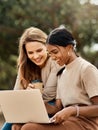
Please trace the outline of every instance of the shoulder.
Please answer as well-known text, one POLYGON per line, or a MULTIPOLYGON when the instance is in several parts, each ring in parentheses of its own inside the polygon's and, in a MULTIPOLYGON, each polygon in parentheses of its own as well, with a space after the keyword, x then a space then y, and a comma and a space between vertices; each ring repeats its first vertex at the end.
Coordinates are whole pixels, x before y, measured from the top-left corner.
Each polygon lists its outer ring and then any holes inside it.
POLYGON ((98 70, 96 66, 93 65, 93 64, 86 60, 82 58, 80 59, 81 63, 81 67, 84 71, 92 69, 98 70))
POLYGON ((81 61, 80 66, 80 73, 83 78, 87 78, 91 76, 91 78, 93 74, 93 76, 98 75, 98 71, 97 67, 93 65, 93 64, 86 60, 81 58, 80 61, 81 59, 80 63, 81 61))

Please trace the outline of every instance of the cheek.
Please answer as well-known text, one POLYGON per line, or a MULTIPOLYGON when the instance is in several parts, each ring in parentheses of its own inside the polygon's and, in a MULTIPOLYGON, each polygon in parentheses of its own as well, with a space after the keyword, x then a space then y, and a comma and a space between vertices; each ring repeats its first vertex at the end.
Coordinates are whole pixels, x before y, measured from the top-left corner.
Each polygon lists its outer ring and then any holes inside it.
POLYGON ((27 56, 30 60, 32 57, 32 55, 28 54, 27 55, 27 56))
POLYGON ((48 55, 49 54, 45 53, 43 55, 43 60, 45 61, 47 59, 48 55))
POLYGON ((60 55, 60 59, 63 65, 64 63, 65 65, 66 59, 66 53, 65 55, 64 53, 60 55))
POLYGON ((44 56, 45 58, 47 55, 48 54, 46 50, 43 50, 40 54, 44 56))
POLYGON ((65 62, 66 58, 66 53, 63 53, 62 56, 62 60, 64 60, 65 62))
POLYGON ((62 53, 58 53, 57 56, 57 58, 63 59, 63 54, 62 53))

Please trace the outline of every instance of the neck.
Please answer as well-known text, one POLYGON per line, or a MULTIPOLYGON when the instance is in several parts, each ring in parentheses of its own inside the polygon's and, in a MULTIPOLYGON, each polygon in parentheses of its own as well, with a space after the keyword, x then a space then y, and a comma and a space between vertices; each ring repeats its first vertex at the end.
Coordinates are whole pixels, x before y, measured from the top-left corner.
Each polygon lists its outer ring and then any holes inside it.
POLYGON ((69 64, 77 58, 77 56, 74 52, 70 54, 72 55, 68 57, 70 58, 69 59, 66 65, 69 64))

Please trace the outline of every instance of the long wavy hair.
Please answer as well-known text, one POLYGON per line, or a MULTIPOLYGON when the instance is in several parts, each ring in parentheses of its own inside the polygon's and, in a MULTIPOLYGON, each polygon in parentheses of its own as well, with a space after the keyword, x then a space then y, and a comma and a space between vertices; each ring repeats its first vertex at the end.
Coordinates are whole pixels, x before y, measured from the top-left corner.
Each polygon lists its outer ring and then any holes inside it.
POLYGON ((35 27, 31 27, 27 29, 26 29, 20 38, 19 43, 19 51, 18 64, 17 62, 18 66, 20 75, 20 82, 25 90, 26 86, 27 88, 28 83, 29 83, 33 80, 40 79, 41 81, 41 71, 40 67, 35 64, 28 58, 25 47, 26 43, 29 42, 37 41, 43 43, 41 44, 45 44, 46 42, 47 37, 46 33, 45 33, 41 30, 35 27))

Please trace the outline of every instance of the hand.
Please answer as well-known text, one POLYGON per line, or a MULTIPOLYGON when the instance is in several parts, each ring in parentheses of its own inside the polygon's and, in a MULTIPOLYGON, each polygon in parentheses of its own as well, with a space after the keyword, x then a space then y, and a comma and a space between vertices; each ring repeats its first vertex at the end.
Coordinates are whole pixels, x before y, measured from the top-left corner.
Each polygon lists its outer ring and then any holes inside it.
POLYGON ((67 107, 56 113, 50 120, 52 122, 56 124, 58 123, 62 123, 68 119, 68 118, 74 114, 76 110, 75 111, 75 107, 71 106, 69 107, 67 107))
POLYGON ((34 84, 29 83, 27 87, 27 89, 34 89, 35 88, 34 84))

